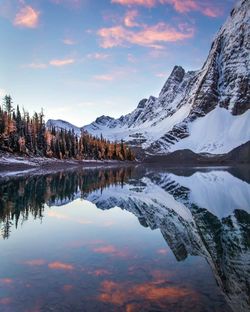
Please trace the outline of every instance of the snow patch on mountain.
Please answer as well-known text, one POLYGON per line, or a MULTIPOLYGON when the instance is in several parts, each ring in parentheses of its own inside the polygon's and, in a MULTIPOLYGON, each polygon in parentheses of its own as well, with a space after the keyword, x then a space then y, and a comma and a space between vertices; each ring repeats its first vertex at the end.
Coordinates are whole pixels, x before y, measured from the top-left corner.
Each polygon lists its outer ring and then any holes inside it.
POLYGON ((47 128, 49 128, 50 129, 54 127, 57 130, 59 130, 74 131, 74 133, 78 136, 82 135, 81 134, 81 129, 78 127, 68 122, 61 120, 55 120, 49 119, 46 124, 47 128))
POLYGON ((189 136, 179 141, 175 144, 171 146, 170 151, 174 151, 184 149, 189 149, 197 153, 203 153, 222 154, 227 153, 238 146, 248 142, 250 138, 250 128, 249 124, 250 118, 250 109, 241 115, 235 116, 229 113, 225 108, 217 107, 204 117, 197 119, 188 125, 189 136))

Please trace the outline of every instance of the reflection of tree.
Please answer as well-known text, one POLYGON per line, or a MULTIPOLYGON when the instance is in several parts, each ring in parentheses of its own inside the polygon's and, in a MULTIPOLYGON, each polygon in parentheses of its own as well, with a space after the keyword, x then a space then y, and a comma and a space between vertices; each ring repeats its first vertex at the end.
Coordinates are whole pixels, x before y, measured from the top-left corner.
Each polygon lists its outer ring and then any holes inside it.
POLYGON ((36 219, 42 219, 45 204, 52 205, 57 202, 72 201, 77 193, 81 198, 98 189, 102 190, 112 185, 122 185, 131 177, 132 169, 131 167, 116 169, 112 168, 99 170, 91 170, 85 171, 81 170, 65 172, 61 172, 54 174, 18 178, 0 182, 0 225, 3 238, 8 238, 13 224, 17 227, 21 217, 22 222, 28 219, 29 215, 31 215, 36 219))

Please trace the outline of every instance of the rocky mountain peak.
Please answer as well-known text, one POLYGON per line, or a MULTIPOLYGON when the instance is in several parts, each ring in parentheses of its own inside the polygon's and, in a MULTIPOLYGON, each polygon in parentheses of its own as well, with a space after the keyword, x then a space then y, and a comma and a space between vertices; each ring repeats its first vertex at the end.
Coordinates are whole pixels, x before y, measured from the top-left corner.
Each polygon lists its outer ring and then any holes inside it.
POLYGON ((95 121, 96 123, 101 124, 106 124, 115 119, 109 116, 101 115, 103 116, 98 117, 95 121))
POLYGON ((172 87, 170 86, 178 86, 182 81, 185 74, 185 70, 180 66, 175 65, 169 77, 163 87, 161 91, 159 96, 161 97, 162 96, 172 87))

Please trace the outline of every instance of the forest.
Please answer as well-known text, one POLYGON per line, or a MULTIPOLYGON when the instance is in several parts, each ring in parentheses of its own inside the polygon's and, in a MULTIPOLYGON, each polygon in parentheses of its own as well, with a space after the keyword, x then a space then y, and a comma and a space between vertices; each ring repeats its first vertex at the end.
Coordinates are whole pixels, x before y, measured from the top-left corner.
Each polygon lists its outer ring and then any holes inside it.
POLYGON ((3 100, 3 104, 0 107, 0 151, 3 151, 19 155, 36 156, 51 158, 66 159, 88 160, 92 159, 101 160, 118 160, 122 161, 126 160, 131 161, 135 160, 135 156, 131 149, 123 142, 111 142, 102 137, 95 137, 83 130, 80 136, 75 134, 74 131, 61 129, 51 128, 46 127, 43 110, 39 113, 35 112, 32 116, 23 108, 21 112, 18 104, 14 109, 13 101, 10 95, 6 95, 3 100))

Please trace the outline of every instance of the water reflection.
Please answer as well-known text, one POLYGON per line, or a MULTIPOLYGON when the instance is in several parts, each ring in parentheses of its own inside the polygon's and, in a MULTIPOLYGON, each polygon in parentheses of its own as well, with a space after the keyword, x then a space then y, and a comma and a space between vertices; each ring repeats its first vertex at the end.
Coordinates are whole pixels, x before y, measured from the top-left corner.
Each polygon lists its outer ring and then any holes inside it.
MULTIPOLYGON (((218 284, 230 306, 235 311, 249 311, 250 305, 250 214, 250 189, 249 180, 245 169, 243 174, 239 171, 211 170, 203 171, 167 172, 150 168, 127 168, 117 169, 61 172, 54 174, 32 176, 24 178, 6 179, 0 181, 0 221, 2 237, 6 239, 10 237, 12 227, 21 224, 31 216, 35 219, 42 219, 45 213, 46 206, 61 206, 80 198, 85 199, 93 203, 100 209, 107 210, 117 206, 130 212, 137 217, 142 226, 160 230, 165 240, 175 256, 177 261, 182 261, 191 256, 201 256, 209 263, 218 284)), ((164 275, 155 273, 150 281, 131 283, 127 282, 119 283, 109 278, 111 273, 107 268, 100 268, 87 271, 90 275, 106 277, 102 282, 98 300, 106 304, 125 306, 128 311, 134 311, 142 309, 142 301, 144 310, 150 310, 151 302, 157 301, 159 309, 166 307, 165 297, 175 304, 180 297, 182 301, 187 297, 192 298, 192 303, 198 301, 196 293, 186 288, 170 285, 164 275)), ((26 261, 26 265, 35 267, 46 266, 51 270, 72 272, 76 271, 74 265, 63 261, 49 261, 42 259, 31 259, 26 261)), ((116 246, 97 241, 92 244, 91 249, 95 254, 108 255, 115 257, 129 257, 128 251, 124 249, 120 250, 116 246)), ((68 220, 66 215, 59 211, 50 210, 48 216, 64 220, 68 220)), ((69 283, 62 286, 65 293, 73 291, 74 286, 69 283)), ((69 220, 82 224, 91 224, 90 220, 73 219, 69 220)), ((7 286, 12 284, 12 279, 6 278, 0 281, 7 286)), ((167 254, 167 249, 161 248, 156 252, 163 256, 167 254)), ((3 305, 9 303, 11 299, 7 297, 1 299, 3 305)))

